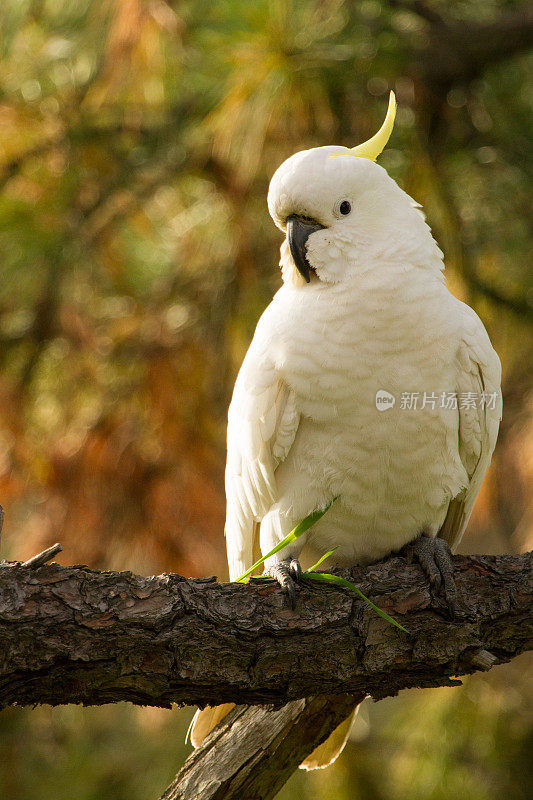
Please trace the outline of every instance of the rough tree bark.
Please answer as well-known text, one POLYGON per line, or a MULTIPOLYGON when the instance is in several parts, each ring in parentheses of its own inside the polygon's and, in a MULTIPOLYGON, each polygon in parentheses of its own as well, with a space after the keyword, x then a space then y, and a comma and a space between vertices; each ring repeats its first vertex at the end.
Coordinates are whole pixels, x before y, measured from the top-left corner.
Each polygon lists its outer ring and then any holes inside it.
POLYGON ((99 572, 83 567, 5 563, 0 566, 0 708, 9 704, 62 703, 102 704, 122 700, 157 706, 230 702, 271 705, 275 710, 239 708, 190 759, 165 797, 169 800, 201 798, 271 798, 302 759, 340 722, 365 693, 378 699, 413 686, 455 685, 457 676, 504 662, 532 646, 532 592, 531 553, 518 556, 454 556, 460 613, 451 620, 440 596, 433 596, 422 570, 399 555, 370 567, 343 571, 376 603, 395 616, 410 631, 407 635, 381 619, 352 592, 319 584, 303 587, 295 611, 288 608, 276 583, 262 578, 247 585, 219 584, 212 580, 187 580, 177 575, 142 577, 128 573, 99 572))
POLYGON ((296 610, 290 610, 275 582, 263 578, 247 585, 219 584, 214 579, 187 580, 177 575, 143 577, 127 572, 115 573, 51 564, 33 568, 10 562, 0 567, 0 707, 10 704, 69 703, 100 704, 122 700, 163 707, 176 703, 198 704, 228 702, 281 704, 312 695, 363 691, 378 698, 396 693, 401 687, 451 685, 453 675, 475 671, 475 655, 480 649, 493 653, 495 662, 505 662, 526 648, 531 635, 531 555, 512 556, 454 556, 461 613, 452 621, 440 597, 433 596, 419 567, 398 556, 367 568, 356 568, 348 573, 366 595, 401 621, 411 634, 407 635, 380 618, 352 592, 319 584, 302 588, 296 610))

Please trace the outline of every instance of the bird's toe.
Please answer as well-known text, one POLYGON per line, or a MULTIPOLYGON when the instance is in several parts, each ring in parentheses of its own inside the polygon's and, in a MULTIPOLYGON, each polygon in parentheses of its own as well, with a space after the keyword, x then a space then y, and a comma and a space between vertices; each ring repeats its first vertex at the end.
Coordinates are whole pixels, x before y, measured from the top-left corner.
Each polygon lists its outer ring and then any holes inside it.
POLYGON ((298 582, 302 576, 302 569, 299 560, 296 558, 291 558, 289 565, 289 570, 294 580, 298 582))
POLYGON ((433 589, 437 593, 442 593, 451 616, 455 617, 457 610, 457 590, 454 577, 454 571, 451 553, 449 546, 442 538, 421 535, 408 546, 408 553, 413 559, 419 562, 427 576, 433 589))
POLYGON ((277 581, 289 600, 291 607, 294 608, 296 603, 297 592, 300 588, 298 581, 301 577, 302 571, 298 560, 294 558, 290 558, 276 564, 269 569, 268 574, 277 581))

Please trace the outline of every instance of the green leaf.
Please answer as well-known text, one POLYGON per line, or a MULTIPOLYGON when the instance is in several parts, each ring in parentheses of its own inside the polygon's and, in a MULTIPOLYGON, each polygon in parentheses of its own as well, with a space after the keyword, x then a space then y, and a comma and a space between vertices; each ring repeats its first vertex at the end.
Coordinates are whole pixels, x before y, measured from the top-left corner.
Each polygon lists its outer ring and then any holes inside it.
POLYGON ((335 497, 326 505, 324 509, 315 511, 310 514, 306 517, 282 540, 273 548, 256 562, 234 582, 243 582, 268 558, 283 549, 283 548, 297 539, 302 535, 320 519, 323 517, 337 498, 335 497))
POLYGON ((388 622, 408 634, 408 631, 393 618, 369 600, 356 585, 338 576, 325 573, 318 573, 314 572, 308 576, 313 580, 321 582, 334 583, 342 587, 350 589, 356 593, 380 616, 388 622))
POLYGON ((334 553, 340 546, 339 544, 327 552, 312 566, 303 573, 307 574, 314 571, 320 564, 334 553))
MULTIPOLYGON (((257 561, 234 582, 246 582, 251 574, 271 556, 278 552, 301 536, 320 519, 321 519, 338 497, 335 497, 324 509, 315 511, 306 517, 279 543, 257 561)), ((318 573, 314 571, 323 561, 335 552, 340 546, 336 546, 325 554, 310 568, 303 574, 308 574, 311 579, 324 582, 333 583, 353 591, 359 595, 377 614, 394 626, 407 633, 409 632, 389 615, 370 601, 354 584, 340 577, 326 573, 318 573)))

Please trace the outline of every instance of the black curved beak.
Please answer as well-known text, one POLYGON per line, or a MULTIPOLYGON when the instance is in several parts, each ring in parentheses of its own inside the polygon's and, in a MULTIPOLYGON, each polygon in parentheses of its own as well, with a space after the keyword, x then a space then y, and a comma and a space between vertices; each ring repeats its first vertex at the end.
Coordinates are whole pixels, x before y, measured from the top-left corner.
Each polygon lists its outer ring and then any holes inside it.
POLYGON ((300 273, 309 284, 310 280, 310 273, 313 269, 309 263, 307 256, 306 245, 308 237, 313 233, 317 231, 325 228, 325 226, 311 219, 306 219, 292 213, 287 219, 286 224, 287 239, 292 258, 297 268, 300 273))

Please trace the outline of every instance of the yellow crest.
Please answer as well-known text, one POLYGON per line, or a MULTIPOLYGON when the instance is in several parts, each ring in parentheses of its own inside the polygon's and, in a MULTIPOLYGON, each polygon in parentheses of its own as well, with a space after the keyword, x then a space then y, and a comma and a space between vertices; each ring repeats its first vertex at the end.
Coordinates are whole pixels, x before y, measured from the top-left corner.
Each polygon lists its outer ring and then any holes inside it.
POLYGON ((397 105, 394 92, 390 91, 389 102, 386 117, 379 131, 369 140, 353 148, 348 152, 353 156, 366 158, 375 161, 386 145, 392 133, 395 118, 397 105))

